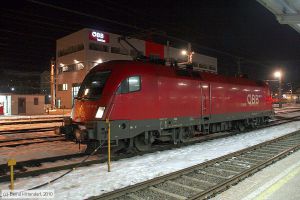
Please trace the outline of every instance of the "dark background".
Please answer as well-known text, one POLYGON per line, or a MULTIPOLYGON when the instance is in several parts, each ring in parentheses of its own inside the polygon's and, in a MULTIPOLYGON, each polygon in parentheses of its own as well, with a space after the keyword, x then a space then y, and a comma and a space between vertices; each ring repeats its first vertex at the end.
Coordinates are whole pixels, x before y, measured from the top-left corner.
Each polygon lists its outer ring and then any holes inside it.
POLYGON ((55 43, 57 39, 83 28, 89 28, 121 34, 147 38, 156 41, 165 42, 168 38, 173 46, 186 49, 187 43, 183 41, 190 41, 194 51, 216 57, 218 58, 218 70, 220 74, 235 75, 237 71, 237 62, 240 57, 242 72, 248 74, 251 79, 273 79, 272 75, 275 69, 281 68, 284 73, 284 82, 291 82, 295 85, 299 84, 300 46, 300 34, 287 25, 282 25, 277 22, 275 16, 255 0, 231 0, 159 1, 155 0, 145 1, 129 0, 125 1, 101 0, 82 0, 78 1, 64 0, 57 1, 37 0, 28 1, 2 1, 0 8, 0 66, 1 74, 8 70, 31 71, 41 72, 49 69, 51 57, 55 57, 55 43))

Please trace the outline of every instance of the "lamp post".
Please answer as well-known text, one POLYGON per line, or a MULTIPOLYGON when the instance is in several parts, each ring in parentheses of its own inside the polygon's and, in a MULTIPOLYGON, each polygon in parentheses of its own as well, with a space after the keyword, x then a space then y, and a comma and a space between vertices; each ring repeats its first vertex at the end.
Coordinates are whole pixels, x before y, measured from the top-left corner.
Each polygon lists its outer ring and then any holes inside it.
POLYGON ((55 62, 54 58, 52 58, 50 64, 51 65, 50 70, 50 91, 51 95, 50 93, 51 97, 51 109, 54 109, 55 105, 55 83, 54 79, 55 73, 54 75, 55 71, 55 62))
POLYGON ((278 78, 279 84, 279 93, 278 91, 279 97, 279 108, 282 108, 282 101, 281 103, 282 97, 282 88, 281 90, 282 86, 282 75, 281 71, 276 71, 274 74, 275 78, 278 78))
POLYGON ((191 43, 188 43, 188 50, 182 50, 181 53, 182 55, 187 56, 187 64, 192 64, 192 57, 194 53, 191 49, 191 43))

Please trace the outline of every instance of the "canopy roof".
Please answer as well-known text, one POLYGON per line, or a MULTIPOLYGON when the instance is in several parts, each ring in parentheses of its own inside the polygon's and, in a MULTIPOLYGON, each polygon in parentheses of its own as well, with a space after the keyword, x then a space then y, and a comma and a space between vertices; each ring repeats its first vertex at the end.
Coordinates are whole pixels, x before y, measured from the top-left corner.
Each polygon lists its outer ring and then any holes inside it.
POLYGON ((300 33, 300 0, 256 0, 260 3, 275 15, 277 19, 280 24, 286 24, 290 26, 300 33))

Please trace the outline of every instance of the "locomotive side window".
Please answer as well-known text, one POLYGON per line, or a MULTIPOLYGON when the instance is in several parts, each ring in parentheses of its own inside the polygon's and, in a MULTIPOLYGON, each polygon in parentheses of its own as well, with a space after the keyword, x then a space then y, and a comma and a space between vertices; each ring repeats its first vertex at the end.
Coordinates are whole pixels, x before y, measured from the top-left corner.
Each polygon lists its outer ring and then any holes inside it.
POLYGON ((128 78, 129 88, 129 92, 139 91, 140 89, 140 77, 138 76, 132 76, 134 77, 130 77, 128 78))
POLYGON ((133 76, 128 78, 124 80, 123 80, 118 89, 117 93, 120 94, 120 93, 122 94, 132 92, 139 91, 141 88, 141 83, 140 76, 133 76))

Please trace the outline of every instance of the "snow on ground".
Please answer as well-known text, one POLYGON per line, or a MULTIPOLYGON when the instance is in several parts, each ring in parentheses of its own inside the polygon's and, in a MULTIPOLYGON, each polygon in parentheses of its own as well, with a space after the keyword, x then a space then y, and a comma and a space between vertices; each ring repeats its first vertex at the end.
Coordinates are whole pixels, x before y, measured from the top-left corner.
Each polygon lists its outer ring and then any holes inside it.
MULTIPOLYGON (((242 149, 295 131, 300 130, 300 122, 292 122, 287 124, 254 131, 226 138, 217 139, 181 148, 148 154, 143 156, 139 156, 112 162, 112 171, 108 173, 106 164, 98 164, 78 169, 55 182, 40 189, 55 189, 55 199, 83 199, 130 185, 147 180, 204 162, 242 149)), ((17 179, 15 189, 28 189, 35 186, 49 181, 64 173, 64 171, 41 175, 36 177, 17 179)), ((1 183, 0 188, 7 189, 9 183, 1 183)))

